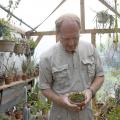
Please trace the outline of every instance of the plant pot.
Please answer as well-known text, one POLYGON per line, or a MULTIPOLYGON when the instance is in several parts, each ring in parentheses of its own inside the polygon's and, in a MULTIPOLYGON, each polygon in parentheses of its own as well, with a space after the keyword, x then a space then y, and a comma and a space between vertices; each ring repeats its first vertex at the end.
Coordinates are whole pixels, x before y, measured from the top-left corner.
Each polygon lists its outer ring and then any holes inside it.
POLYGON ((85 105, 84 104, 85 99, 85 95, 81 92, 72 92, 74 93, 70 93, 68 97, 68 98, 70 102, 70 103, 74 104, 78 104, 81 106, 85 105), (81 103, 82 104, 80 104, 80 103, 81 103))
POLYGON ((15 42, 14 41, 6 40, 0 40, 0 52, 13 52, 14 50, 15 42))
POLYGON ((9 84, 13 82, 13 75, 12 75, 5 77, 5 84, 9 84))
POLYGON ((98 11, 97 16, 98 23, 101 23, 105 24, 107 22, 108 18, 108 14, 105 12, 99 12, 98 11))
POLYGON ((26 51, 26 45, 22 43, 16 43, 14 49, 14 53, 19 54, 24 54, 26 51))
POLYGON ((21 120, 23 119, 23 112, 21 111, 15 111, 15 118, 21 120))
POLYGON ((18 74, 16 76, 16 81, 20 81, 21 80, 21 76, 22 75, 18 74))
POLYGON ((5 83, 5 76, 1 75, 0 76, 0 86, 4 85, 5 83))
POLYGON ((27 75, 26 74, 22 74, 22 80, 27 80, 27 75))

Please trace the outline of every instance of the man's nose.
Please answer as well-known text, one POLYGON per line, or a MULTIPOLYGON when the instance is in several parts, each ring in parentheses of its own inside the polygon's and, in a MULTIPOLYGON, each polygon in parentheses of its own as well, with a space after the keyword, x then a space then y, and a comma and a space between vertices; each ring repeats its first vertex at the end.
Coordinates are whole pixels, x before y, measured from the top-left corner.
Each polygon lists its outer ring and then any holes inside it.
POLYGON ((69 46, 74 46, 75 43, 73 39, 70 39, 69 42, 69 46))

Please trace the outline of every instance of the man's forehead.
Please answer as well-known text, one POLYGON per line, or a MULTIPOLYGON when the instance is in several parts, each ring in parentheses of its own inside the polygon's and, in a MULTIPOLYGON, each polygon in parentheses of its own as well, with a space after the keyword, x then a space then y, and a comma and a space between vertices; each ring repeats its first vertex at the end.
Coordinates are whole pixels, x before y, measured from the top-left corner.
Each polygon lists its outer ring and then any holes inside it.
POLYGON ((73 37, 79 37, 79 33, 74 32, 72 33, 66 33, 66 34, 61 32, 60 35, 62 38, 66 38, 73 37))
POLYGON ((68 26, 74 27, 78 27, 78 25, 76 21, 67 19, 68 20, 63 21, 61 25, 61 27, 70 27, 68 26))

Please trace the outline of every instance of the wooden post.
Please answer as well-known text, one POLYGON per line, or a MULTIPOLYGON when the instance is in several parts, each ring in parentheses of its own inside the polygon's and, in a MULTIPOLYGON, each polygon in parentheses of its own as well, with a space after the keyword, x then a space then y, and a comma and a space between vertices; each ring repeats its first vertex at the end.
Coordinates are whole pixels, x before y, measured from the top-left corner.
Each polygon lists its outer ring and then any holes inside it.
POLYGON ((81 19, 81 31, 85 31, 85 13, 84 4, 84 0, 80 0, 80 11, 81 15, 80 13, 81 19))
POLYGON ((36 42, 37 46, 38 44, 41 40, 43 37, 43 35, 39 36, 38 36, 35 42, 36 42))
POLYGON ((91 33, 91 42, 96 48, 96 33, 91 33))

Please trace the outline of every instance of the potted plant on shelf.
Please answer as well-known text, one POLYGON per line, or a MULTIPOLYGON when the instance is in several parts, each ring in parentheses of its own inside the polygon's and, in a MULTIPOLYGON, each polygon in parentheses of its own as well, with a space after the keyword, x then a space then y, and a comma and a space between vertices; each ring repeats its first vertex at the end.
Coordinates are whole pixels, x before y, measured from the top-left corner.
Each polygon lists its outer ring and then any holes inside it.
POLYGON ((4 85, 5 81, 5 75, 2 73, 0 73, 0 86, 4 85))
MULTIPOLYGON (((15 42, 14 53, 17 55, 22 55, 26 53, 27 45, 26 41, 24 40, 18 40, 15 42)), ((30 51, 29 49, 28 51, 30 51)))
POLYGON ((28 68, 27 73, 29 77, 35 77, 36 71, 36 65, 34 60, 30 60, 28 64, 29 64, 28 68))
POLYGON ((15 118, 18 120, 23 120, 23 105, 22 104, 18 104, 16 107, 16 110, 14 111, 15 115, 15 118))
POLYGON ((6 63, 2 63, 2 64, 5 69, 4 70, 5 80, 5 84, 11 84, 9 83, 13 82, 14 74, 15 76, 15 62, 11 62, 10 64, 9 59, 10 61, 9 57, 7 58, 6 59, 6 63))
POLYGON ((11 35, 11 30, 9 26, 10 26, 8 22, 3 19, 0 19, 0 52, 13 52, 15 44, 15 43, 11 35))
POLYGON ((9 83, 13 82, 14 74, 14 69, 15 63, 11 64, 11 66, 7 66, 5 72, 5 84, 11 84, 9 83))
POLYGON ((21 68, 22 66, 22 80, 27 80, 28 76, 27 75, 29 64, 27 60, 23 60, 22 63, 21 68))

